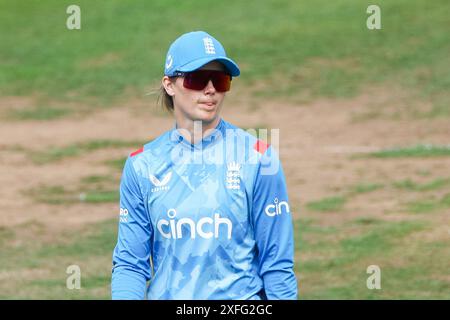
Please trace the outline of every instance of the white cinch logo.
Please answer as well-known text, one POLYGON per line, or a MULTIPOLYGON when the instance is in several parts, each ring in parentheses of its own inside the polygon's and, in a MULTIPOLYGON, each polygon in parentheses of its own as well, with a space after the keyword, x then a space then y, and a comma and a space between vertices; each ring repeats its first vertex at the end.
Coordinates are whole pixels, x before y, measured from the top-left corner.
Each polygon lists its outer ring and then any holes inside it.
POLYGON ((149 177, 152 183, 152 184, 156 187, 151 189, 151 192, 154 192, 164 190, 169 190, 169 186, 166 186, 170 180, 172 175, 172 172, 169 172, 161 181, 151 174, 150 173, 149 177))
POLYGON ((264 210, 266 214, 270 217, 274 217, 274 216, 282 214, 283 212, 290 213, 290 210, 288 202, 284 201, 280 201, 279 203, 278 197, 274 199, 274 204, 270 204, 266 206, 265 210, 264 210), (284 207, 284 211, 283 209, 284 207))
POLYGON ((227 164, 226 183, 226 188, 229 189, 240 189, 240 173, 241 165, 236 162, 232 162, 227 164))
POLYGON ((167 214, 170 220, 160 219, 157 224, 157 228, 163 237, 170 239, 179 239, 183 237, 182 228, 183 225, 187 225, 190 230, 190 238, 195 239, 197 235, 201 238, 208 239, 213 237, 217 239, 219 236, 219 228, 221 224, 227 226, 227 238, 231 240, 232 222, 227 218, 221 218, 218 213, 214 213, 214 218, 208 217, 202 218, 197 222, 189 218, 182 218, 176 221, 175 220, 177 213, 175 209, 168 209, 167 214), (209 223, 211 231, 204 231, 204 225, 209 223))
POLYGON ((170 54, 167 58, 167 61, 165 66, 167 71, 169 69, 170 69, 173 63, 173 59, 171 55, 170 54))
POLYGON ((216 54, 213 42, 211 38, 207 37, 206 37, 202 39, 204 40, 203 41, 205 49, 205 53, 208 54, 216 54))
POLYGON ((128 222, 127 217, 128 219, 128 210, 125 208, 120 208, 120 214, 119 212, 120 218, 120 222, 122 223, 126 223, 128 222))

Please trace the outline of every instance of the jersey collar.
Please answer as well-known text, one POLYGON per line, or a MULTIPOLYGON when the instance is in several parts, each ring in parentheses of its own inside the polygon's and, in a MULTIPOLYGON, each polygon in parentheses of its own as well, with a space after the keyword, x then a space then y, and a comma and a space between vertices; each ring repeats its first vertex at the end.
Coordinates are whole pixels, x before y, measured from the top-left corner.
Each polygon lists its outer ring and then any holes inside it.
POLYGON ((191 149, 199 149, 204 148, 222 139, 225 134, 225 126, 224 121, 221 117, 220 120, 216 127, 206 136, 203 137, 202 140, 194 144, 184 138, 182 134, 178 131, 176 121, 170 133, 170 138, 171 142, 185 146, 191 149))

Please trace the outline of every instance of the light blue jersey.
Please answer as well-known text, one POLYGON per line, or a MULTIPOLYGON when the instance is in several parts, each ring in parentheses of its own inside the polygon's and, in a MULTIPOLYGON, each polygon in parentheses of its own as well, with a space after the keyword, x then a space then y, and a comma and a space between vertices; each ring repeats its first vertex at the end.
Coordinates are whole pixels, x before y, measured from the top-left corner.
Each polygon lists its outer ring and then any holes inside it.
POLYGON ((215 130, 195 146, 182 137, 178 129, 173 128, 129 156, 124 167, 120 188, 120 218, 117 244, 113 253, 112 292, 113 299, 262 299, 297 299, 297 281, 293 270, 294 244, 292 220, 284 175, 278 156, 273 148, 246 132, 221 119, 215 130))

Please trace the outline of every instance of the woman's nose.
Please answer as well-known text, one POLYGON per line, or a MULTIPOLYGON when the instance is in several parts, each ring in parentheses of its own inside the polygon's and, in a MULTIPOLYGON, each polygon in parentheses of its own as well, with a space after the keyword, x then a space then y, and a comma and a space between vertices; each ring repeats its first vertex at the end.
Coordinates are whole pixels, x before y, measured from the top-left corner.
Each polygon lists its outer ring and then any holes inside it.
POLYGON ((206 94, 210 93, 209 94, 217 92, 216 91, 216 90, 211 80, 209 80, 207 85, 204 90, 205 90, 205 94, 206 94))

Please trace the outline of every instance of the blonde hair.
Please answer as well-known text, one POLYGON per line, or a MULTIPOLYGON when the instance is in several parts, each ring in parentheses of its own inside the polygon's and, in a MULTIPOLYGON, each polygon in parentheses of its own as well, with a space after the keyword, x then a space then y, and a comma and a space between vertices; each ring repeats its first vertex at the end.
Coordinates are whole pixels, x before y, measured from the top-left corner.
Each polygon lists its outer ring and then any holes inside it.
POLYGON ((175 110, 174 109, 173 97, 168 94, 165 89, 163 85, 161 83, 160 89, 159 87, 158 101, 161 105, 161 106, 171 113, 175 110))

